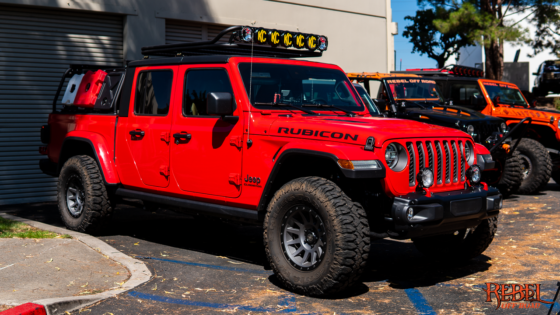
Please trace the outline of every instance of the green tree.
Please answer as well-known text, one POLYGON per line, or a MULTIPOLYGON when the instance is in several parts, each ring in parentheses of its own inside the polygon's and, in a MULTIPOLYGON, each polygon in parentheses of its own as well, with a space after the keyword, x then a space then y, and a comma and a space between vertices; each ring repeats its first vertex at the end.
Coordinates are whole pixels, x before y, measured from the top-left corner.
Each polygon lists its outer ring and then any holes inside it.
POLYGON ((531 39, 526 41, 534 50, 533 56, 544 51, 549 51, 560 57, 560 1, 556 0, 541 0, 519 10, 519 13, 524 15, 523 19, 527 19, 534 25, 536 29, 531 39))
POLYGON ((486 60, 485 63, 486 77, 491 79, 501 80, 503 75, 503 55, 504 41, 517 42, 525 40, 526 30, 522 29, 515 23, 506 23, 505 19, 507 12, 515 10, 514 4, 518 6, 522 4, 520 1, 515 3, 511 0, 504 6, 504 0, 480 0, 476 2, 464 2, 459 4, 453 3, 456 7, 455 11, 451 13, 447 19, 443 19, 433 20, 437 29, 444 34, 459 34, 468 40, 469 44, 478 44, 484 47, 486 60))
POLYGON ((413 53, 418 52, 422 55, 426 54, 430 58, 436 60, 438 69, 444 67, 446 61, 454 54, 459 54, 459 49, 470 44, 468 39, 457 32, 450 31, 442 34, 436 27, 433 22, 436 20, 447 20, 452 11, 442 7, 436 7, 417 11, 415 16, 406 16, 405 19, 413 22, 413 24, 406 26, 403 35, 406 38, 410 38, 410 41, 413 45, 413 53))

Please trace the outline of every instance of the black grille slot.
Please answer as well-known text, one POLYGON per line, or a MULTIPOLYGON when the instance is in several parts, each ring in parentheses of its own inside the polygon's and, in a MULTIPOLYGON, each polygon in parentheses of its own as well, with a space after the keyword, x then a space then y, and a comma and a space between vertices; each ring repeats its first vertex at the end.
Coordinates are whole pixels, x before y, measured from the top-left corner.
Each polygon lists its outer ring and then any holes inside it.
POLYGON ((433 152, 433 148, 431 142, 427 141, 426 144, 428 156, 428 167, 432 172, 433 174, 434 170, 434 166, 433 161, 434 163, 433 157, 434 153, 433 152))
POLYGON ((413 144, 411 142, 407 142, 407 149, 410 156, 409 167, 409 186, 415 186, 416 182, 415 181, 416 171, 415 167, 416 161, 416 156, 413 144))
POLYGON ((425 167, 425 155, 424 150, 422 144, 422 142, 416 142, 418 155, 419 167, 419 171, 425 167))
POLYGON ((465 163, 466 163, 464 151, 464 143, 461 141, 459 141, 460 155, 460 161, 461 177, 461 181, 465 181, 465 163))
POLYGON ((439 141, 437 141, 435 142, 437 157, 437 184, 442 184, 442 176, 443 172, 442 167, 442 155, 443 157, 441 145, 439 141))
POLYGON ((445 153, 445 157, 446 169, 445 181, 446 183, 450 183, 451 182, 450 175, 450 167, 451 169, 450 160, 450 152, 449 145, 447 141, 443 141, 445 153))
POLYGON ((453 151, 453 181, 456 182, 458 181, 459 168, 458 161, 458 153, 457 146, 455 141, 451 141, 451 143, 453 151))

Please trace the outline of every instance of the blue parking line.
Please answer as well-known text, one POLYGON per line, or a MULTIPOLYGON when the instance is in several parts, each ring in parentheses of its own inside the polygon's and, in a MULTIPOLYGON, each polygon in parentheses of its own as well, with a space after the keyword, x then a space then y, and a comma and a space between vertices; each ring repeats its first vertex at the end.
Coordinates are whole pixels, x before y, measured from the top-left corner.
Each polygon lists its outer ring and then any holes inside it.
POLYGON ((295 304, 295 297, 284 297, 284 298, 279 305, 284 306, 288 306, 288 308, 280 310, 268 307, 257 307, 245 305, 241 305, 218 303, 205 302, 184 300, 143 293, 135 291, 132 291, 127 294, 133 297, 148 300, 160 302, 184 305, 192 306, 205 307, 219 309, 225 309, 251 311, 257 312, 286 313, 292 313, 297 311, 295 304))
POLYGON ((247 269, 232 267, 214 265, 197 263, 174 260, 164 259, 154 257, 142 256, 135 256, 135 258, 142 259, 162 261, 193 266, 209 268, 211 269, 224 270, 240 272, 244 272, 260 274, 272 275, 274 273, 271 271, 251 269, 247 269))
POLYGON ((426 315, 437 315, 435 311, 430 306, 427 301, 419 290, 415 288, 410 288, 404 290, 412 304, 413 304, 419 314, 426 315))

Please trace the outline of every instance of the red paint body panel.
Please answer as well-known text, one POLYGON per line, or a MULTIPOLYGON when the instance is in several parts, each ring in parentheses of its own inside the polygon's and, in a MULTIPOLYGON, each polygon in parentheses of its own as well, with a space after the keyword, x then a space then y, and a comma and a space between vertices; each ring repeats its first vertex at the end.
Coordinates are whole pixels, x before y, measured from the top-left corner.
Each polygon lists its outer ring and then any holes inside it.
MULTIPOLYGON (((49 158, 54 162, 58 162, 60 147, 65 137, 78 136, 90 139, 95 146, 106 178, 119 182, 126 188, 201 201, 253 209, 258 207, 265 186, 279 156, 290 149, 312 150, 329 154, 339 159, 356 160, 379 160, 386 166, 386 177, 381 182, 386 194, 392 197, 416 191, 416 186, 409 186, 408 171, 395 172, 387 167, 384 156, 386 146, 391 142, 398 142, 404 145, 408 142, 445 141, 465 142, 472 141, 467 134, 458 130, 407 120, 370 117, 366 110, 356 117, 343 116, 337 111, 323 111, 321 116, 302 115, 301 111, 284 109, 274 110, 261 110, 251 106, 238 69, 239 63, 252 61, 247 57, 231 57, 228 64, 214 64, 150 67, 149 69, 173 69, 175 73, 169 114, 165 116, 134 116, 134 95, 130 97, 129 116, 117 119, 112 115, 75 115, 51 114, 49 121, 52 129, 49 158), (216 117, 182 116, 185 72, 192 68, 226 68, 230 79, 237 108, 234 115, 240 117, 237 122, 225 122, 216 117), (174 142, 173 133, 191 133, 191 140, 178 144, 174 142), (364 150, 366 139, 371 136, 375 137, 375 147, 373 151, 364 150), (129 132, 138 129, 145 131, 143 139, 134 141, 129 132), (170 167, 169 175, 164 176, 159 168, 167 162, 170 167), (249 183, 244 180, 247 176, 260 178, 260 183, 249 183), (162 141, 161 134, 169 130, 169 143, 162 141), (247 145, 248 140, 252 140, 252 145, 247 145)), ((252 58, 253 63, 268 63, 298 65, 334 69, 344 72, 338 66, 313 62, 286 59, 252 58)), ((430 189, 433 193, 462 189, 465 181, 452 182, 434 186, 430 189)), ((128 94, 135 91, 135 82, 131 91, 121 91, 128 94)), ((149 68, 136 68, 136 75, 141 71, 149 68)))
POLYGON ((31 303, 27 303, 7 310, 2 312, 0 312, 0 315, 47 315, 46 310, 44 306, 42 305, 31 303))
POLYGON ((107 73, 101 70, 94 71, 87 71, 82 80, 78 89, 74 102, 74 106, 89 108, 93 108, 98 97, 107 73))

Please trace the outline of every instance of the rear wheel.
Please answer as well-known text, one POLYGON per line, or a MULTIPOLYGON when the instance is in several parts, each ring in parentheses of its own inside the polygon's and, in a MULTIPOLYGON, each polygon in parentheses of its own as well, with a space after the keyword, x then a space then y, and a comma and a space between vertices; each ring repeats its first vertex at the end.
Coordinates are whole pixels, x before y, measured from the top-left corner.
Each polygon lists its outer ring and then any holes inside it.
POLYGON ((68 229, 83 232, 90 232, 100 227, 105 219, 109 217, 113 209, 110 202, 106 188, 104 184, 101 172, 95 160, 91 156, 82 155, 80 156, 75 156, 67 160, 62 169, 59 177, 57 198, 59 211, 62 219, 68 229))
POLYGON ((521 159, 521 165, 523 180, 518 190, 519 194, 528 194, 535 193, 544 187, 548 182, 550 180, 552 168, 552 161, 548 152, 542 144, 532 139, 527 138, 523 138, 518 146, 516 151, 521 159))
POLYGON ((484 252, 491 243, 497 230, 498 217, 494 217, 482 221, 476 228, 472 229, 461 230, 451 234, 412 239, 415 246, 422 254, 434 260, 460 262, 469 260, 478 256, 484 252))
POLYGON ((269 205, 264 224, 264 238, 266 254, 272 268, 281 283, 288 289, 301 294, 317 296, 338 292, 356 283, 365 269, 370 245, 368 220, 362 206, 353 202, 331 181, 317 177, 306 177, 293 180, 277 191, 269 205))

